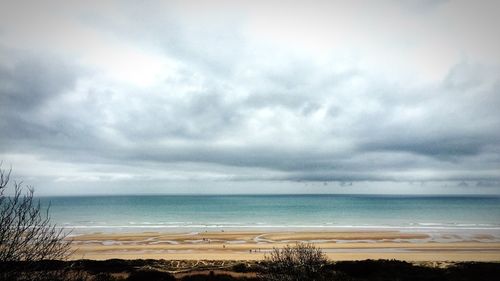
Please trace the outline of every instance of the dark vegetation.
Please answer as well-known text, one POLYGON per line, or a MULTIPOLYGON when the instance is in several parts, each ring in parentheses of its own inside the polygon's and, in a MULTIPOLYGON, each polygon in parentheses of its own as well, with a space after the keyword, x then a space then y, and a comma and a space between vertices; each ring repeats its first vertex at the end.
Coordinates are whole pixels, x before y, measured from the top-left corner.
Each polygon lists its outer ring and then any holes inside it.
POLYGON ((263 279, 271 281, 297 281, 301 280, 305 281, 312 280, 334 280, 335 275, 335 271, 328 268, 329 262, 320 249, 311 244, 299 243, 292 247, 288 245, 282 249, 275 249, 268 255, 266 257, 259 275, 263 279))
MULTIPOLYGON (((152 281, 161 280, 199 281, 203 280, 212 281, 256 281, 273 280, 265 277, 265 267, 264 262, 245 262, 245 272, 236 271, 234 267, 206 269, 180 272, 168 267, 170 261, 152 260, 112 260, 102 261, 81 260, 77 261, 44 261, 32 268, 21 262, 0 263, 0 270, 14 266, 23 269, 20 274, 12 279, 1 279, 5 280, 64 280, 105 281, 148 280, 152 281)), ((423 266, 395 260, 366 260, 364 261, 354 261, 330 262, 324 267, 322 276, 316 275, 316 280, 306 276, 300 280, 379 281, 397 281, 401 280, 418 281, 473 281, 500 280, 500 263, 469 262, 452 264, 445 268, 423 266)), ((293 278, 290 274, 286 278, 293 278)), ((280 279, 284 280, 295 280, 293 279, 280 279)), ((33 266, 33 262, 28 265, 33 266)))

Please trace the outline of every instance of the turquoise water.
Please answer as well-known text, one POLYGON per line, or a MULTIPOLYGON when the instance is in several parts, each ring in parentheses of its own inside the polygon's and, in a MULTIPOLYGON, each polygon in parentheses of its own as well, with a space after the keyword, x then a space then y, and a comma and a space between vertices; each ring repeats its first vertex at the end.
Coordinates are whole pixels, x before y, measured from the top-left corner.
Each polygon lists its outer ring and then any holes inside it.
POLYGON ((72 229, 76 232, 107 232, 163 230, 168 231, 194 231, 216 229, 236 230, 241 229, 274 229, 278 230, 287 229, 370 228, 424 229, 487 230, 491 232, 500 232, 500 197, 431 197, 414 196, 304 195, 255 195, 173 196, 96 196, 74 197, 41 197, 43 205, 51 201, 51 217, 58 224, 72 229))

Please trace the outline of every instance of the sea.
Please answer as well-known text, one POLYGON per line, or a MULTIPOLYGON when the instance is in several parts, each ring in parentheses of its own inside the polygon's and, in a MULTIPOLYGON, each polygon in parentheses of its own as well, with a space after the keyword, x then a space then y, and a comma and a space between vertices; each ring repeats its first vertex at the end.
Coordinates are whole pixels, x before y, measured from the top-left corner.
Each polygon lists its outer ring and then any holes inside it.
POLYGON ((500 197, 462 196, 419 196, 385 195, 146 195, 125 196, 97 196, 39 197, 43 206, 50 206, 51 220, 59 226, 71 230, 73 234, 161 231, 176 232, 209 231, 245 231, 250 230, 281 231, 364 230, 395 230, 415 232, 421 231, 430 232, 488 233, 500 238, 500 197))

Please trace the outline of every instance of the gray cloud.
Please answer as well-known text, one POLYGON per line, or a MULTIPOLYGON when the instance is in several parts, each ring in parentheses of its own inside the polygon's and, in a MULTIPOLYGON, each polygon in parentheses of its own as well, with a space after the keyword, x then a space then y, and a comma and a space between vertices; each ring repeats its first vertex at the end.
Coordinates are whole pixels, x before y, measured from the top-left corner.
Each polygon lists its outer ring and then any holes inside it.
MULTIPOLYGON (((420 49, 382 38, 385 48, 395 48, 392 60, 381 66, 377 58, 383 53, 378 48, 324 39, 325 46, 283 46, 297 38, 269 39, 267 32, 252 26, 251 7, 247 10, 221 4, 227 10, 211 11, 204 17, 182 4, 151 4, 138 7, 115 2, 106 7, 88 6, 77 9, 62 7, 69 13, 66 17, 49 9, 40 15, 53 15, 57 24, 65 24, 65 30, 41 26, 34 32, 10 22, 0 35, 0 54, 0 131, 0 151, 6 160, 21 164, 44 165, 44 176, 52 184, 69 179, 79 182, 112 181, 117 178, 124 185, 124 179, 163 182, 173 179, 288 182, 339 182, 342 187, 351 186, 353 182, 456 181, 478 183, 460 187, 469 189, 497 186, 500 179, 500 149, 498 128, 500 124, 500 67, 498 56, 490 55, 488 64, 472 46, 467 55, 450 61, 444 73, 427 78, 429 66, 409 61, 420 54, 420 49), (345 53, 337 46, 342 43, 347 48, 359 48, 355 55, 345 53), (31 39, 41 44, 36 48, 27 44, 31 39), (42 43, 39 32, 51 39, 42 43)), ((429 1, 424 4, 409 1, 401 7, 413 12, 415 22, 447 8, 449 3, 442 1, 429 1)), ((415 34, 400 40, 437 45, 434 37, 415 34)), ((325 37, 329 37, 335 24, 325 20, 318 28, 325 37)), ((300 32, 291 27, 279 31, 305 37, 313 31, 300 32)), ((370 38, 369 32, 352 29, 353 37, 370 38)), ((448 46, 449 50, 465 52, 461 47, 448 46)), ((429 63, 445 63, 429 57, 429 63)), ((383 6, 399 5, 388 1, 383 6)))
POLYGON ((76 77, 74 69, 55 58, 50 56, 44 57, 29 53, 24 53, 12 50, 2 49, 2 55, 9 58, 0 65, 1 92, 0 101, 5 109, 14 108, 24 108, 31 111, 33 108, 43 106, 45 101, 70 89, 74 86, 76 77))
POLYGON ((418 96, 425 98, 418 101, 397 101, 386 108, 384 114, 389 117, 380 117, 381 123, 370 125, 375 132, 371 131, 372 135, 368 140, 364 141, 362 147, 366 150, 403 151, 420 154, 445 160, 450 159, 456 160, 460 157, 491 153, 498 149, 498 141, 500 134, 492 128, 499 125, 499 117, 495 109, 500 105, 499 92, 500 72, 496 69, 486 69, 476 65, 472 66, 464 63, 454 66, 438 87, 428 89, 429 93, 418 96), (414 118, 404 118, 405 111, 415 114, 414 118))
POLYGON ((44 113, 47 103, 75 87, 78 69, 65 63, 56 57, 35 55, 29 52, 23 52, 2 48, 0 56, 9 58, 0 62, 0 130, 4 132, 0 140, 4 145, 0 146, 2 150, 14 149, 21 143, 29 142, 29 145, 36 145, 36 140, 46 138, 51 139, 54 135, 65 133, 65 129, 61 130, 58 123, 44 122, 44 113))

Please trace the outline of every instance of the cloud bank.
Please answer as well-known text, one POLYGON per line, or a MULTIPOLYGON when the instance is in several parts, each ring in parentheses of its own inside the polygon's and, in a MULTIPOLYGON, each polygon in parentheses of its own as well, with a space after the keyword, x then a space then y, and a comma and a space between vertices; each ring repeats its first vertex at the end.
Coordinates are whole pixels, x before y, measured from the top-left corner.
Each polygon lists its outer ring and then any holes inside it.
POLYGON ((194 1, 147 1, 141 4, 125 1, 90 1, 77 5, 55 0, 42 4, 37 1, 0 2, 0 155, 15 171, 48 193, 191 192, 310 192, 305 183, 317 186, 312 191, 336 191, 383 192, 401 189, 411 193, 427 192, 438 186, 440 192, 500 193, 500 42, 497 34, 499 1, 389 1, 292 1, 286 6, 280 1, 211 1, 205 4, 194 1))

